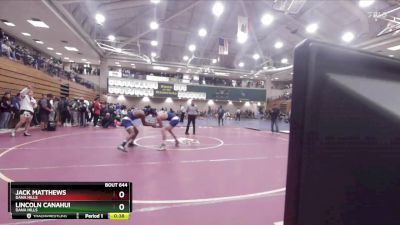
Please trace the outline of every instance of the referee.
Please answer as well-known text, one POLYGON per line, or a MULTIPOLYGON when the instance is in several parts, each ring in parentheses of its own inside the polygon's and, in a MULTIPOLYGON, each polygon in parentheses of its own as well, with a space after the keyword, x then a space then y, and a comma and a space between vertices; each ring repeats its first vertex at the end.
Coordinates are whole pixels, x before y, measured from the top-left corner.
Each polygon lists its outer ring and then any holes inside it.
POLYGON ((187 110, 188 117, 188 121, 185 134, 188 135, 189 135, 188 131, 189 131, 190 124, 193 123, 193 135, 195 135, 195 124, 196 118, 198 114, 198 110, 197 105, 196 107, 193 101, 192 101, 191 105, 188 106, 186 112, 187 110))

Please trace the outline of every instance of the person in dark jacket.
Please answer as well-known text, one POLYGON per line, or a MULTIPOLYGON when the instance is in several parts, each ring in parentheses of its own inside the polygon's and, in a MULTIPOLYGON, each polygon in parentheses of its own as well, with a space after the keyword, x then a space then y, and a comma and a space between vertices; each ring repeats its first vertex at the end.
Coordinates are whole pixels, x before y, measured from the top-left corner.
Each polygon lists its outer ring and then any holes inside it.
POLYGON ((274 132, 274 126, 276 127, 275 132, 279 132, 278 121, 278 117, 279 119, 280 112, 279 107, 278 109, 275 105, 270 112, 271 120, 271 131, 274 132))
POLYGON ((221 123, 222 121, 222 127, 224 124, 224 116, 225 112, 223 108, 222 109, 222 105, 219 106, 221 107, 219 107, 217 112, 218 116, 218 124, 220 127, 221 123))
POLYGON ((106 113, 105 117, 102 119, 101 124, 103 128, 107 128, 111 126, 114 127, 115 127, 115 124, 112 117, 111 117, 110 113, 106 113))
POLYGON ((53 97, 53 95, 51 94, 47 94, 47 96, 43 95, 42 94, 42 98, 39 102, 39 104, 40 126, 43 131, 46 131, 48 120, 49 122, 49 114, 54 111, 53 110, 50 101, 53 97))
POLYGON ((0 106, 0 129, 8 129, 9 122, 11 117, 12 108, 11 101, 11 93, 7 91, 1 99, 0 106))

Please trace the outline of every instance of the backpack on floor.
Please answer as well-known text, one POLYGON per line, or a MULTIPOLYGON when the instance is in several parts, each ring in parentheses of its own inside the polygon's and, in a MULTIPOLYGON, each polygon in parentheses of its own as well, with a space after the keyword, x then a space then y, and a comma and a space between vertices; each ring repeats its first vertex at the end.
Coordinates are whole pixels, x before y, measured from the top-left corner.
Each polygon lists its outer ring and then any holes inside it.
POLYGON ((57 125, 55 121, 49 121, 47 126, 47 130, 50 131, 56 131, 56 127, 57 125))
POLYGON ((47 130, 50 131, 56 131, 56 128, 57 124, 55 120, 55 112, 50 112, 49 117, 48 125, 47 126, 47 130))

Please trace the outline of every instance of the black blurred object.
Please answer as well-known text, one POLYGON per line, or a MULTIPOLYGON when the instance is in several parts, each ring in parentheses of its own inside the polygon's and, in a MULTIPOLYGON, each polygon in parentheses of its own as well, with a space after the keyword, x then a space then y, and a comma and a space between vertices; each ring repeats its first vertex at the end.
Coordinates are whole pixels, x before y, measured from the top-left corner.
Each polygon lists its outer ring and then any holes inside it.
POLYGON ((305 41, 295 49, 294 60, 293 90, 286 195, 285 214, 284 225, 395 225, 400 224, 400 105, 398 96, 400 92, 400 64, 398 60, 358 50, 312 41, 305 41))

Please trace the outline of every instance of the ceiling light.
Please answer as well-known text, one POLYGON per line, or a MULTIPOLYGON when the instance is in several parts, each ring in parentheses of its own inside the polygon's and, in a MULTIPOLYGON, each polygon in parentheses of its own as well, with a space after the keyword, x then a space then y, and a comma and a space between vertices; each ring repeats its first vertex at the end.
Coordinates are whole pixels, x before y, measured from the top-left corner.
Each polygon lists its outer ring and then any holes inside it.
POLYGON ((317 23, 311 23, 313 24, 309 24, 306 28, 306 32, 311 33, 315 33, 318 29, 319 27, 317 23))
POLYGON ((96 23, 102 25, 105 21, 105 17, 104 15, 100 13, 96 13, 95 18, 96 19, 96 23))
POLYGON ((214 15, 218 17, 221 16, 224 11, 224 6, 221 2, 217 1, 213 6, 212 11, 214 15))
POLYGON ((150 23, 150 29, 155 30, 159 28, 159 24, 157 22, 153 21, 150 23))
POLYGON ((122 53, 122 49, 120 48, 116 48, 115 51, 120 53, 121 51, 122 53))
POLYGON ((119 64, 116 66, 121 67, 121 65, 119 64))
POLYGON ((153 66, 154 71, 155 70, 159 70, 164 71, 169 70, 169 67, 161 66, 153 66))
POLYGON ((116 37, 113 35, 108 35, 108 40, 111 41, 115 41, 116 37))
POLYGON ((134 66, 136 65, 132 63, 132 64, 129 65, 134 66))
POLYGON ((283 58, 282 60, 281 58, 281 63, 283 64, 287 64, 288 63, 288 59, 287 58, 283 58))
POLYGON ((217 63, 217 59, 212 59, 212 63, 215 64, 217 63))
POLYGON ((151 57, 156 57, 158 55, 154 52, 151 52, 151 57))
POLYGON ((274 17, 270 14, 264 14, 261 19, 262 24, 267 26, 271 24, 272 24, 273 20, 274 22, 274 17))
POLYGON ((87 59, 83 59, 85 58, 81 59, 83 61, 87 61, 87 59))
POLYGON ((49 28, 49 26, 45 23, 42 21, 38 19, 33 19, 31 20, 27 20, 27 22, 28 22, 35 27, 45 28, 49 28))
POLYGON ((44 42, 39 40, 35 40, 36 43, 40 44, 44 44, 44 42))
POLYGON ((158 41, 155 40, 151 41, 150 45, 151 44, 153 46, 158 46, 158 41))
POLYGON ((375 1, 376 0, 360 0, 359 3, 359 7, 364 8, 371 6, 375 1))
POLYGON ((390 57, 394 57, 394 55, 387 55, 390 57))
POLYGON ((282 48, 283 47, 283 43, 281 41, 277 41, 274 45, 275 48, 278 49, 282 48))
POLYGON ((260 55, 256 53, 252 56, 254 60, 258 60, 260 57, 260 55))
POLYGON ((156 4, 160 3, 160 0, 150 0, 151 3, 156 4))
POLYGON ((238 35, 237 38, 237 42, 241 44, 245 43, 247 41, 248 37, 248 36, 249 35, 245 34, 242 33, 238 35))
POLYGON ((183 60, 186 61, 190 58, 189 57, 185 55, 184 57, 183 55, 183 60))
POLYGON ((387 48, 388 50, 395 51, 400 50, 400 45, 396 45, 398 46, 394 46, 387 48))
POLYGON ((75 61, 71 60, 69 62, 73 63, 75 61))
POLYGON ((13 27, 16 26, 15 24, 10 22, 6 20, 2 20, 2 21, 5 25, 13 27))
POLYGON ((238 66, 242 68, 243 66, 244 68, 244 63, 243 62, 239 62, 238 66))
POLYGON ((190 50, 188 51, 194 52, 196 49, 196 45, 192 44, 190 45, 189 45, 188 49, 190 50))
POLYGON ((73 47, 65 46, 64 48, 69 51, 75 51, 75 52, 79 51, 77 48, 73 47))
POLYGON ((64 59, 69 60, 69 57, 64 57, 64 59))
POLYGON ((117 63, 117 65, 121 63, 117 62, 115 62, 116 65, 117 63))
POLYGON ((31 36, 31 34, 23 32, 22 31, 22 35, 27 36, 31 36))
POLYGON ((343 41, 348 43, 352 41, 355 37, 353 33, 351 32, 346 32, 342 35, 342 39, 343 41))
POLYGON ((207 30, 205 28, 201 28, 200 30, 199 28, 198 35, 201 37, 205 37, 207 34, 207 30))
POLYGON ((62 55, 62 53, 57 52, 56 55, 62 55))

